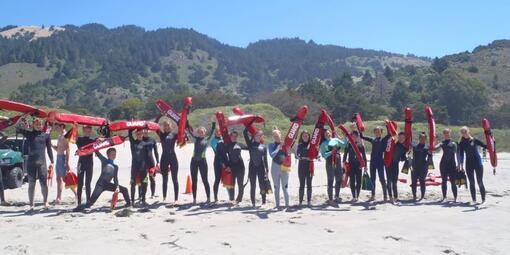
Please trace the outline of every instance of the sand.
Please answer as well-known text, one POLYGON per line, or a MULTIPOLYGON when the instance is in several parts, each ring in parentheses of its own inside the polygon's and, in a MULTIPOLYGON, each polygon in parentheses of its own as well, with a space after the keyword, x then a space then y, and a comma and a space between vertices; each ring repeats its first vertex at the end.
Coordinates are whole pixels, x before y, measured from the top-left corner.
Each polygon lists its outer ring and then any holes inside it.
MULTIPOLYGON (((36 190, 37 208, 33 214, 27 214, 27 184, 20 189, 6 191, 6 198, 15 205, 0 208, 0 224, 2 233, 0 240, 0 254, 241 254, 455 254, 506 254, 510 244, 510 204, 510 154, 501 154, 497 176, 492 175, 488 162, 484 162, 486 170, 484 180, 488 192, 487 203, 471 207, 469 191, 463 188, 459 190, 459 203, 452 203, 452 194, 448 192, 449 202, 439 203, 441 195, 440 187, 428 187, 426 199, 416 204, 405 201, 411 197, 409 185, 399 184, 400 197, 404 200, 399 206, 378 202, 372 203, 362 202, 354 204, 345 201, 337 206, 326 206, 326 179, 324 162, 318 162, 313 183, 313 206, 309 208, 293 206, 286 210, 274 210, 274 196, 269 196, 269 204, 264 207, 251 208, 249 200, 249 184, 241 207, 231 208, 227 202, 227 191, 221 186, 219 194, 221 201, 215 205, 190 205, 191 195, 180 194, 180 206, 173 206, 173 200, 161 203, 161 175, 157 175, 157 198, 148 200, 149 205, 146 209, 134 208, 128 217, 117 217, 126 211, 119 209, 112 212, 108 209, 111 193, 104 193, 91 211, 83 213, 72 212, 74 201, 72 191, 64 190, 64 205, 53 206, 48 210, 42 210, 39 186, 36 190)), ((128 144, 119 145, 120 184, 128 185, 130 161, 128 144)), ((189 171, 189 163, 192 145, 178 150, 180 163, 179 178, 182 194, 189 171)), ((289 186, 292 206, 297 204, 298 182, 296 165, 294 161, 289 186)), ((351 200, 350 189, 341 189, 343 201, 351 200)), ((203 185, 199 183, 199 202, 206 200, 203 185)), ((99 161, 95 159, 94 184, 99 174, 99 161)), ((56 197, 55 182, 50 190, 50 200, 56 197)), ((211 168, 213 155, 209 148, 207 156, 211 168)), ((367 201, 369 192, 362 192, 362 199, 367 201)), ((210 169, 209 180, 211 187, 214 177, 210 169)), ((169 197, 173 198, 173 187, 170 183, 169 197)), ((381 191, 378 185, 378 199, 381 199, 381 191)), ((435 156, 437 167, 440 155, 435 156)), ((75 157, 71 166, 75 166, 75 157)))

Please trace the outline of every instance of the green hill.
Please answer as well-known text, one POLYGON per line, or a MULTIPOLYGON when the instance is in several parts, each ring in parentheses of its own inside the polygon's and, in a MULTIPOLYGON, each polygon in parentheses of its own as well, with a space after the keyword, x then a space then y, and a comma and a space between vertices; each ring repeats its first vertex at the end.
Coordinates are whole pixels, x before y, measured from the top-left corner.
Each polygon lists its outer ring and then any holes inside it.
POLYGON ((6 95, 7 96, 18 89, 19 86, 27 84, 31 84, 36 83, 43 80, 52 78, 55 70, 50 68, 39 67, 35 64, 23 63, 11 63, 0 66, 0 87, 2 91, 2 95, 6 95))

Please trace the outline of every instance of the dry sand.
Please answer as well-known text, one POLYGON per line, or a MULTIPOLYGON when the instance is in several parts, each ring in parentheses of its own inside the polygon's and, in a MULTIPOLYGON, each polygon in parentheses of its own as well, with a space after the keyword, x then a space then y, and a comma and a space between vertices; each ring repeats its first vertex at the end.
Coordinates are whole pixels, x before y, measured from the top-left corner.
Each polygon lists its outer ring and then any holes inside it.
MULTIPOLYGON (((324 163, 319 161, 313 183, 313 206, 301 208, 294 206, 285 211, 274 210, 274 197, 270 195, 268 206, 261 208, 251 208, 247 188, 244 200, 239 208, 231 208, 226 205, 227 193, 224 187, 219 188, 220 204, 190 206, 191 195, 180 195, 180 206, 174 207, 171 202, 163 203, 160 197, 148 201, 150 205, 146 211, 135 207, 130 217, 116 217, 121 208, 112 212, 108 209, 111 193, 104 193, 91 211, 84 213, 72 213, 74 197, 71 191, 64 190, 65 204, 41 211, 41 197, 38 186, 36 190, 37 210, 32 215, 27 213, 27 184, 20 189, 6 191, 7 200, 16 204, 8 207, 0 207, 0 254, 239 254, 452 254, 506 254, 510 244, 510 198, 510 154, 500 154, 500 167, 497 175, 493 176, 487 161, 484 181, 488 191, 487 202, 483 205, 469 206, 469 191, 463 188, 459 192, 459 203, 440 203, 441 192, 439 187, 428 187, 425 201, 416 204, 404 201, 400 206, 383 203, 355 203, 344 202, 336 206, 324 205, 326 198, 326 179, 324 163)), ((119 145, 120 184, 128 185, 130 156, 128 144, 119 145)), ((182 193, 189 171, 189 162, 192 145, 178 150, 180 164, 179 177, 182 193)), ((297 204, 298 182, 296 167, 294 161, 289 186, 292 206, 297 204)), ((409 185, 399 184, 400 197, 404 200, 411 198, 409 185)), ((351 198, 349 189, 342 189, 342 199, 347 202, 351 198)), ((57 196, 55 182, 49 192, 51 201, 57 196)), ((95 159, 94 184, 99 174, 99 161, 95 159)), ((203 186, 199 183, 199 201, 205 201, 203 186)), ((161 176, 157 175, 157 194, 161 195, 161 176)), ((212 166, 212 151, 208 149, 208 163, 212 166)), ((168 196, 173 198, 173 187, 170 183, 168 196)), ((209 180, 212 187, 213 173, 210 169, 209 180)), ((362 199, 367 200, 368 192, 362 192, 362 199)), ((380 188, 378 184, 378 199, 382 199, 380 188)), ((440 155, 435 155, 437 167, 440 155)), ((453 197, 449 191, 449 201, 453 197)))

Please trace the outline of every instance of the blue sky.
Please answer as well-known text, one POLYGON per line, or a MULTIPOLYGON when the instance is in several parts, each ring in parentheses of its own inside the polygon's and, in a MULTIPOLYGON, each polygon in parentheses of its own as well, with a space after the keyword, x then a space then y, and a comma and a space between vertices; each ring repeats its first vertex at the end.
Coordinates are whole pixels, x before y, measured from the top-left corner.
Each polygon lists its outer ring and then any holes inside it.
POLYGON ((150 29, 166 27, 191 28, 228 44, 243 47, 258 40, 280 37, 297 37, 323 44, 332 44, 350 47, 384 50, 399 53, 433 57, 470 50, 479 45, 488 43, 497 39, 510 39, 510 1, 477 1, 437 0, 417 1, 408 0, 366 1, 333 1, 267 0, 249 1, 220 0, 212 1, 181 1, 147 0, 143 1, 119 0, 87 1, 59 0, 27 0, 23 1, 0 1, 0 26, 11 25, 58 25, 71 24, 80 25, 93 22, 112 27, 129 24, 134 24, 150 29))

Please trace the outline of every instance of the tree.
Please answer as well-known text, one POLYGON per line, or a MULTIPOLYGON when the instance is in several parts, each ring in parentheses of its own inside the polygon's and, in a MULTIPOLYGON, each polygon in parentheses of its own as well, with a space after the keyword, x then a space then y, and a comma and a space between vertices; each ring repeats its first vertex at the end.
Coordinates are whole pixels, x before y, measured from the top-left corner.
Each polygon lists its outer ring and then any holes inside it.
POLYGON ((486 87, 478 79, 467 78, 456 72, 450 71, 444 73, 439 80, 437 104, 445 106, 448 114, 453 124, 461 124, 467 122, 478 122, 487 110, 488 103, 488 92, 486 87))
POLYGON ((393 82, 394 80, 394 73, 392 69, 388 66, 386 66, 384 70, 384 75, 388 81, 393 82))
POLYGON ((390 105, 395 108, 396 112, 399 113, 406 107, 409 106, 410 102, 411 102, 410 93, 408 86, 401 81, 398 81, 396 84, 394 89, 391 94, 390 101, 390 105))
POLYGON ((437 72, 437 73, 441 73, 445 71, 449 66, 448 62, 443 58, 439 58, 435 57, 433 61, 431 66, 433 70, 437 72))
POLYGON ((363 82, 361 83, 367 86, 372 86, 374 82, 374 78, 372 76, 369 70, 365 70, 364 74, 363 74, 361 82, 363 82))
POLYGON ((346 89, 351 89, 353 86, 354 82, 350 73, 346 72, 344 72, 341 77, 333 80, 333 87, 340 87, 340 86, 346 89))

